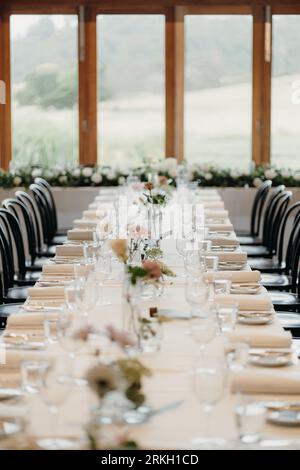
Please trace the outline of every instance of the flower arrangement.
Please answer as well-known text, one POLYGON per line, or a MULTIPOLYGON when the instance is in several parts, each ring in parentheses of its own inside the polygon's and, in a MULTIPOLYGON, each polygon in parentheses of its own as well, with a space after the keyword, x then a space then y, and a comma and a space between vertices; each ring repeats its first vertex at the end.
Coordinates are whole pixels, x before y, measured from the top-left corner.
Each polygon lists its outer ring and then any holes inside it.
POLYGON ((162 190, 155 188, 152 182, 146 182, 143 189, 148 190, 148 193, 143 193, 146 199, 146 203, 153 205, 161 206, 165 205, 166 201, 166 194, 162 190))
MULTIPOLYGON (((17 167, 9 171, 0 170, 0 186, 4 188, 22 187, 29 187, 36 177, 43 177, 53 186, 65 187, 98 186, 116 186, 125 184, 127 177, 131 174, 139 177, 141 181, 146 182, 149 174, 149 165, 144 164, 133 169, 123 169, 106 166, 56 166, 52 168, 35 166, 31 167, 17 167)), ((282 184, 291 187, 300 187, 300 169, 280 168, 271 165, 265 166, 258 166, 250 171, 226 168, 210 164, 185 164, 189 181, 197 181, 200 186, 233 187, 255 187, 268 178, 273 180, 273 187, 282 184)), ((166 192, 166 187, 175 186, 178 172, 177 161, 173 158, 167 158, 153 165, 151 171, 155 171, 159 178, 159 186, 166 192)))

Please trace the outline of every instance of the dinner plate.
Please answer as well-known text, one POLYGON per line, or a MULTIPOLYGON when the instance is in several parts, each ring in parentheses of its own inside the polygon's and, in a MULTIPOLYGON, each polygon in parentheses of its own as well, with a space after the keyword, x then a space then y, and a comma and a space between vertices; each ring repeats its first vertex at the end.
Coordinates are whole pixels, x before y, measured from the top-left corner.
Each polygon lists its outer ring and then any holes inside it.
POLYGON ((224 271, 227 270, 239 270, 243 269, 246 265, 246 263, 244 262, 240 263, 236 262, 219 262, 219 268, 224 271))
POLYGON ((267 416, 267 420, 272 423, 281 425, 290 426, 300 426, 300 407, 297 411, 297 409, 284 409, 272 410, 268 412, 267 416))
POLYGON ((229 237, 232 233, 232 231, 214 231, 212 230, 208 232, 208 235, 211 236, 220 236, 229 237))
POLYGON ((180 319, 190 319, 191 317, 189 312, 183 311, 178 311, 173 309, 169 309, 159 308, 158 311, 158 315, 160 316, 164 316, 169 318, 180 319))
POLYGON ((12 399, 19 398, 23 396, 23 393, 21 389, 11 388, 5 388, 1 387, 0 390, 0 402, 1 402, 12 399))
POLYGON ((281 352, 275 351, 270 350, 262 353, 257 353, 250 354, 249 358, 251 363, 255 365, 266 367, 281 367, 285 366, 290 365, 292 361, 292 357, 290 353, 281 352))
POLYGON ((248 325, 262 325, 269 324, 273 322, 273 316, 271 315, 261 315, 247 316, 239 315, 238 318, 238 323, 248 325))
POLYGON ((261 287, 260 285, 246 286, 248 285, 236 285, 232 284, 231 289, 231 294, 256 294, 260 291, 261 287))

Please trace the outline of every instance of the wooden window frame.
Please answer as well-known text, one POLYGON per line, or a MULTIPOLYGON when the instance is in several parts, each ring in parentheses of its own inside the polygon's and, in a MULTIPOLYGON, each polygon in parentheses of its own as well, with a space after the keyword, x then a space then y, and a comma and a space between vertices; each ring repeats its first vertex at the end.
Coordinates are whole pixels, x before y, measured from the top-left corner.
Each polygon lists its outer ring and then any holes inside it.
POLYGON ((123 0, 119 0, 112 7, 111 0, 64 0, 56 4, 48 0, 7 0, 4 6, 0 6, 0 79, 6 83, 6 105, 0 105, 0 167, 8 169, 12 154, 12 148, 10 61, 10 26, 9 19, 11 14, 76 14, 78 18, 78 39, 80 35, 80 6, 84 5, 84 33, 85 53, 84 58, 80 57, 80 46, 78 50, 79 155, 79 164, 92 165, 97 163, 97 31, 96 19, 98 14, 165 14, 165 157, 174 156, 181 162, 184 157, 184 15, 213 14, 251 14, 253 18, 252 109, 252 158, 256 165, 270 163, 271 121, 271 85, 272 63, 272 15, 277 14, 300 14, 300 0, 289 0, 289 5, 281 5, 278 0, 257 0, 253 2, 239 0, 204 0, 201 6, 194 0, 126 0, 126 7, 123 0), (271 6, 271 22, 266 26, 266 5, 271 6), (267 58, 266 47, 270 53, 267 58))

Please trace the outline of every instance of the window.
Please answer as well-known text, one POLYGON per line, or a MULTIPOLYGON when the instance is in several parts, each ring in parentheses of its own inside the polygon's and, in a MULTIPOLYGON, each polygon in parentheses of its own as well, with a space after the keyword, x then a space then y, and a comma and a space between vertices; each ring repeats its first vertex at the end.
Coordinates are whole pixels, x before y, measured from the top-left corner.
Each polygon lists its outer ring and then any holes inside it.
POLYGON ((273 45, 272 68, 271 134, 271 162, 278 166, 299 168, 300 130, 300 50, 299 46, 300 36, 300 15, 273 15, 273 45))
POLYGON ((102 165, 109 164, 123 166, 133 166, 142 163, 144 159, 150 156, 164 157, 165 135, 165 97, 164 88, 165 84, 164 63, 164 15, 105 14, 97 17, 98 49, 98 160, 102 165))
POLYGON ((77 15, 11 15, 11 68, 12 90, 12 118, 13 158, 14 162, 22 165, 33 164, 41 164, 49 167, 55 164, 78 163, 78 70, 77 45, 77 15))
POLYGON ((223 167, 242 168, 249 168, 251 160, 252 86, 252 15, 186 15, 185 21, 185 157, 188 162, 204 163, 214 163, 223 167))

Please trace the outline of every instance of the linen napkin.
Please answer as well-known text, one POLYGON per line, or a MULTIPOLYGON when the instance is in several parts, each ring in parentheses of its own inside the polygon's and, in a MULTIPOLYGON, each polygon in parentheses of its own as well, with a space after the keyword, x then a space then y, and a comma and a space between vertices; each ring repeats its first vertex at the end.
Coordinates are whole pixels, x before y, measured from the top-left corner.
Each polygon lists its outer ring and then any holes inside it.
POLYGON ((253 348, 290 348, 292 343, 292 337, 290 332, 282 330, 278 332, 254 331, 249 327, 244 327, 240 329, 231 332, 226 335, 229 340, 233 342, 244 342, 249 344, 253 348))
POLYGON ((225 272, 221 271, 217 271, 215 272, 207 272, 205 275, 208 281, 212 281, 214 279, 219 277, 231 279, 232 283, 251 283, 260 282, 261 280, 261 273, 258 271, 227 271, 225 272))
POLYGON ((48 265, 43 265, 42 272, 43 275, 47 275, 55 276, 53 275, 64 276, 74 276, 74 264, 52 264, 48 265))
POLYGON ((56 247, 56 254, 57 256, 68 257, 84 257, 84 247, 80 245, 60 245, 56 247))
POLYGON ((273 305, 268 295, 263 295, 255 294, 257 295, 245 294, 228 294, 226 295, 217 295, 215 299, 217 303, 224 305, 232 303, 237 303, 240 310, 252 311, 269 311, 273 310, 273 305))
POLYGON ((212 232, 216 231, 232 232, 233 230, 233 225, 229 223, 219 224, 213 224, 209 223, 208 225, 207 223, 208 230, 212 232))
POLYGON ((94 230, 97 228, 98 220, 92 219, 87 220, 81 219, 76 219, 73 224, 74 226, 74 228, 83 229, 89 229, 94 230))
POLYGON ((222 245, 227 246, 232 246, 236 247, 240 245, 239 241, 237 239, 222 237, 209 237, 209 240, 211 240, 213 246, 218 246, 222 245))
POLYGON ((219 260, 219 261, 224 262, 228 261, 241 262, 247 262, 247 253, 245 252, 228 252, 216 251, 212 251, 214 252, 209 252, 209 255, 214 256, 218 256, 219 260))
POLYGON ((211 202, 204 202, 204 207, 205 211, 207 209, 224 209, 224 202, 222 201, 215 201, 211 202))
POLYGON ((29 361, 44 360, 46 361, 51 360, 51 354, 47 353, 44 351, 17 349, 10 349, 6 348, 4 356, 4 364, 0 363, 0 378, 2 379, 3 372, 8 372, 12 371, 19 370, 23 361, 29 361))
POLYGON ((64 297, 64 287, 60 286, 57 286, 53 287, 32 287, 28 288, 28 292, 30 299, 39 300, 63 299, 64 297))
MULTIPOLYGON (((6 330, 4 331, 11 330, 22 330, 26 329, 33 330, 43 330, 44 326, 44 322, 46 318, 44 313, 34 312, 21 312, 14 314, 10 315, 7 320, 6 330)), ((47 312, 47 319, 51 319, 55 320, 58 319, 58 312, 47 312)))
POLYGON ((67 234, 68 240, 75 241, 92 241, 93 239, 93 230, 88 230, 70 229, 72 230, 68 230, 67 234))
POLYGON ((231 388, 232 392, 252 393, 254 394, 258 393, 269 394, 300 394, 300 371, 271 371, 264 369, 264 371, 258 371, 254 370, 234 373, 232 377, 231 388))
POLYGON ((223 219, 228 218, 228 211, 226 210, 205 210, 205 217, 208 219, 218 219, 222 218, 223 219))
POLYGON ((93 219, 97 219, 97 210, 89 210, 91 209, 83 211, 83 218, 88 220, 93 219))

